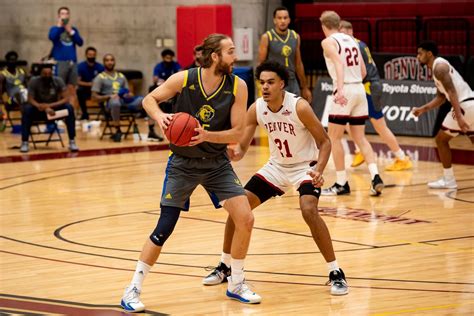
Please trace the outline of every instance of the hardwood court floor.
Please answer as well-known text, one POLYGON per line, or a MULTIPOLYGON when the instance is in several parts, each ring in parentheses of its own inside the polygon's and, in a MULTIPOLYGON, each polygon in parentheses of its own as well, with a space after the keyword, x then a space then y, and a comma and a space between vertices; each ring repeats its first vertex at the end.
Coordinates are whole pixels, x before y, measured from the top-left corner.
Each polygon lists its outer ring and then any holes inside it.
MULTIPOLYGON (((225 298, 225 285, 208 287, 201 285, 201 278, 209 273, 204 268, 218 263, 226 213, 222 210, 214 210, 206 193, 199 187, 191 199, 191 211, 183 214, 162 255, 145 282, 142 298, 149 314, 202 315, 468 315, 474 314, 474 207, 474 164, 455 164, 459 190, 429 190, 425 183, 441 174, 440 163, 425 160, 424 148, 432 147, 432 139, 401 138, 407 144, 423 146, 411 151, 415 158, 413 171, 381 172, 387 186, 381 197, 368 197, 368 175, 364 166, 350 171, 351 196, 320 198, 320 209, 331 233, 338 261, 347 274, 351 293, 342 297, 330 296, 327 282, 327 268, 299 212, 297 192, 292 191, 257 208, 255 226, 245 268, 248 281, 263 298, 262 303, 252 307, 225 298)), ((123 315, 118 305, 124 286, 130 281, 142 244, 154 227, 159 215, 159 201, 168 152, 162 150, 120 154, 30 161, 0 164, 0 312, 9 313, 91 315, 123 315)), ((268 159, 266 146, 253 146, 245 158, 234 165, 243 183, 268 159)), ((79 135, 78 142, 83 150, 116 144, 79 135)), ((472 158, 472 148, 468 141, 460 139, 456 145, 472 158)), ((336 177, 331 162, 326 171, 327 184, 331 185, 336 177)), ((12 150, 2 149, 1 155, 13 155, 12 150)), ((379 159, 380 168, 387 163, 386 159, 379 159)), ((131 140, 118 146, 132 146, 131 140)), ((42 148, 29 154, 43 153, 42 148)))

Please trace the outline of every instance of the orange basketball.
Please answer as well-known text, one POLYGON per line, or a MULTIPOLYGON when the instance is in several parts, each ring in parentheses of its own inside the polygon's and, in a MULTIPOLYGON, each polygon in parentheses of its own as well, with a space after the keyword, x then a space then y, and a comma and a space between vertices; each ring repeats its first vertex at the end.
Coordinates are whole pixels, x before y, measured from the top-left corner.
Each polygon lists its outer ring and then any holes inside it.
POLYGON ((197 119, 189 114, 184 112, 175 113, 171 122, 166 130, 165 134, 169 141, 173 144, 177 146, 188 146, 191 138, 197 134, 194 129, 200 126, 197 119))

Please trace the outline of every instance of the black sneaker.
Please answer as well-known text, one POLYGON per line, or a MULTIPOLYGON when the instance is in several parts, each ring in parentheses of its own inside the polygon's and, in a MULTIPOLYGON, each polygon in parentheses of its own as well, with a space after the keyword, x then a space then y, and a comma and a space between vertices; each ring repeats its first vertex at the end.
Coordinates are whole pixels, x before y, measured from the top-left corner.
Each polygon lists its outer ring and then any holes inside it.
POLYGON ((321 195, 325 196, 329 196, 344 195, 350 194, 350 188, 347 181, 343 186, 337 183, 330 187, 321 191, 321 195))
POLYGON ((384 184, 382 180, 378 174, 377 173, 371 183, 370 194, 370 195, 375 196, 380 196, 384 187, 384 184))
POLYGON ((147 139, 150 141, 156 141, 160 142, 164 140, 164 138, 156 134, 157 133, 153 130, 149 132, 148 135, 147 139))
POLYGON ((202 283, 205 285, 215 285, 227 282, 227 277, 231 276, 231 268, 226 266, 224 263, 220 262, 218 266, 214 268, 214 269, 207 277, 203 278, 202 283))
POLYGON ((117 131, 116 133, 111 136, 111 139, 115 142, 121 142, 122 134, 120 131, 117 131))
POLYGON ((335 270, 330 272, 329 277, 329 281, 325 284, 327 285, 331 285, 331 294, 334 295, 345 295, 349 293, 348 285, 346 281, 344 273, 342 269, 338 269, 340 270, 335 270))

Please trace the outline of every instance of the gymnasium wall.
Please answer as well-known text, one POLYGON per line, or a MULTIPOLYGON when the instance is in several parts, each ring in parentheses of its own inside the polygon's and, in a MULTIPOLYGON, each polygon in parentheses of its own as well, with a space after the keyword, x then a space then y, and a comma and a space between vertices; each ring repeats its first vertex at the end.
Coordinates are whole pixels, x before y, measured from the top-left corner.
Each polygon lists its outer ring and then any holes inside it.
POLYGON ((84 40, 84 45, 78 49, 78 59, 83 61, 84 51, 87 46, 95 46, 98 50, 98 57, 102 59, 103 54, 107 52, 113 53, 117 60, 117 68, 141 70, 144 75, 143 85, 141 91, 151 82, 152 71, 155 64, 161 60, 161 52, 163 48, 156 48, 156 39, 174 39, 174 46, 169 47, 176 51, 176 7, 184 5, 217 4, 232 4, 233 27, 249 27, 253 29, 254 41, 254 54, 256 58, 259 37, 266 29, 265 21, 272 25, 271 17, 266 19, 266 8, 268 4, 270 13, 282 1, 270 0, 209 0, 205 1, 192 0, 36 0, 0 0, 0 60, 8 50, 15 50, 19 53, 20 59, 27 60, 31 64, 49 53, 52 44, 48 39, 49 28, 57 22, 57 9, 62 6, 68 6, 71 11, 71 18, 73 25, 77 26, 84 40))

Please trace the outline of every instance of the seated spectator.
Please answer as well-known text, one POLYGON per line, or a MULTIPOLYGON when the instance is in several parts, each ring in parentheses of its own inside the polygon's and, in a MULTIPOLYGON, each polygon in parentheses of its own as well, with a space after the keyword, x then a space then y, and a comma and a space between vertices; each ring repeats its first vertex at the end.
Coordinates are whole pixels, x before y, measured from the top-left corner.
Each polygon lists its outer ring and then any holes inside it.
POLYGON ((181 65, 173 60, 175 55, 174 51, 170 49, 164 49, 161 54, 163 61, 159 63, 154 67, 153 74, 153 85, 154 86, 150 87, 150 91, 152 90, 161 84, 166 80, 173 74, 179 72, 181 69, 181 65))
POLYGON ((8 99, 5 105, 6 111, 17 110, 21 109, 21 105, 27 102, 27 94, 26 81, 27 77, 23 69, 17 66, 18 54, 14 51, 10 51, 5 55, 5 59, 7 63, 6 68, 0 71, 0 104, 3 103, 3 93, 6 92, 8 99))
POLYGON ((89 116, 86 104, 87 100, 91 99, 91 94, 92 82, 95 77, 100 73, 104 71, 104 66, 96 61, 97 50, 93 47, 88 47, 85 52, 86 60, 78 64, 78 85, 77 94, 78 100, 82 113, 80 120, 89 120, 89 116))
POLYGON ((193 53, 194 58, 193 63, 192 63, 185 68, 187 70, 194 68, 200 67, 201 65, 200 59, 202 56, 202 46, 199 45, 194 48, 193 53))
MULTIPOLYGON (((122 73, 115 71, 115 57, 111 54, 105 54, 103 60, 105 70, 94 78, 92 86, 92 97, 100 102, 106 102, 107 109, 111 112, 112 120, 113 120, 112 125, 116 127, 116 131, 111 137, 114 142, 120 142, 122 137, 122 132, 120 128, 120 113, 122 106, 133 112, 139 112, 143 111, 142 104, 143 97, 130 95, 128 81, 122 73)), ((154 120, 148 120, 149 126, 148 140, 153 140, 162 141, 163 137, 156 134, 154 127, 154 120)))
POLYGON ((28 84, 28 103, 23 105, 22 122, 22 141, 20 149, 21 152, 29 152, 29 146, 28 141, 31 126, 34 120, 47 120, 47 114, 54 115, 55 110, 67 109, 69 115, 65 118, 69 139, 69 150, 76 153, 79 149, 75 142, 75 117, 72 105, 68 103, 69 99, 66 85, 62 79, 53 75, 53 64, 42 64, 40 76, 33 77, 28 84))

